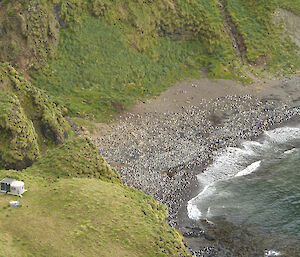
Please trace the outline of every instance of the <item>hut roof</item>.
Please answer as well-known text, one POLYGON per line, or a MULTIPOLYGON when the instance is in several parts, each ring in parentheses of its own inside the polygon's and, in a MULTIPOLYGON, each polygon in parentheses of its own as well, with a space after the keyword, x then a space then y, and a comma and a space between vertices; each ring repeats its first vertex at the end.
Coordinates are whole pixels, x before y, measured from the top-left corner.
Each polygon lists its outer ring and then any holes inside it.
POLYGON ((5 178, 0 182, 3 183, 10 184, 15 181, 17 180, 9 178, 5 178))
POLYGON ((20 187, 24 186, 24 182, 20 181, 13 181, 11 184, 11 186, 16 187, 20 187))

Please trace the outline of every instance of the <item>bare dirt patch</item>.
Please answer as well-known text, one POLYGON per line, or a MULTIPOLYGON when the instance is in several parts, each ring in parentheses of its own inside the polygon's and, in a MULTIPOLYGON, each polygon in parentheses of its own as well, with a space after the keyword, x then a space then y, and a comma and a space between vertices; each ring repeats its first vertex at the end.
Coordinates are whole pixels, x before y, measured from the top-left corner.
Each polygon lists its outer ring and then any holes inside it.
POLYGON ((300 16, 293 13, 293 12, 283 9, 279 8, 277 11, 274 15, 274 22, 278 24, 283 23, 293 42, 299 47, 300 47, 300 25, 299 27, 300 21, 300 16))

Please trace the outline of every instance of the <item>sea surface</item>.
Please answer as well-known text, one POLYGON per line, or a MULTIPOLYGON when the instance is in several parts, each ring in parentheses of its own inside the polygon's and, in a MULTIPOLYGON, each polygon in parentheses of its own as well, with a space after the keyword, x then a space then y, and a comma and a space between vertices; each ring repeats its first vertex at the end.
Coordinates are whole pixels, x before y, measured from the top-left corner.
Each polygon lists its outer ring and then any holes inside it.
MULTIPOLYGON (((279 235, 282 240, 289 239, 300 240, 300 125, 278 128, 270 131, 266 131, 263 136, 256 141, 244 141, 240 147, 230 147, 216 154, 213 163, 209 166, 205 172, 198 175, 201 191, 197 196, 189 201, 188 206, 188 214, 191 219, 201 219, 214 220, 215 217, 224 217, 235 225, 254 226, 259 229, 261 233, 271 233, 279 235)), ((270 249, 270 254, 265 256, 279 256, 281 252, 277 252, 270 249)))

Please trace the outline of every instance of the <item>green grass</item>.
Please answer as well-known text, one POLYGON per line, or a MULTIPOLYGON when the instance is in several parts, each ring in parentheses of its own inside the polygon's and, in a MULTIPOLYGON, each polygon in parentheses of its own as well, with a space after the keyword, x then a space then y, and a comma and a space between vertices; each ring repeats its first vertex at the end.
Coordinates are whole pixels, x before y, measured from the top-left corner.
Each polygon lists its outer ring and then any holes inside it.
POLYGON ((24 194, 23 200, 12 196, 0 196, 0 218, 3 231, 0 237, 0 255, 8 257, 27 256, 105 256, 109 257, 134 256, 179 256, 179 252, 184 256, 189 256, 188 252, 183 247, 182 238, 176 230, 169 227, 165 221, 167 214, 166 208, 141 192, 121 185, 112 184, 95 179, 78 178, 68 179, 61 179, 54 183, 49 183, 44 180, 28 175, 21 175, 29 191, 24 194), (8 208, 8 203, 13 200, 19 200, 23 206, 19 208, 8 208))
MULTIPOLYGON (((110 120, 114 114, 130 107, 139 100, 158 95, 175 82, 183 78, 198 77, 201 69, 206 68, 210 77, 234 79, 246 82, 250 82, 241 70, 230 41, 224 30, 224 21, 220 11, 218 1, 193 0, 189 1, 167 1, 163 2, 155 0, 147 4, 140 0, 134 2, 130 1, 101 1, 93 0, 89 2, 56 0, 61 3, 61 15, 72 27, 61 32, 60 41, 56 57, 49 61, 49 68, 33 73, 36 85, 48 91, 56 103, 66 106, 69 116, 106 121, 110 120), (90 17, 91 13, 99 18, 90 17)), ((272 23, 272 13, 279 4, 276 0, 264 2, 237 0, 226 0, 226 7, 245 43, 247 62, 259 64, 262 69, 277 75, 294 73, 300 68, 300 59, 296 52, 296 47, 284 33, 272 23)), ((295 5, 291 0, 284 4, 285 8, 294 9, 295 5)))
POLYGON ((184 245, 183 238, 176 230, 168 226, 165 220, 168 214, 166 207, 140 191, 123 185, 117 179, 108 179, 115 171, 98 155, 90 141, 84 138, 79 138, 48 152, 43 159, 24 171, 0 171, 0 180, 7 177, 23 180, 28 191, 24 194, 22 199, 11 195, 0 195, 0 222, 2 229, 0 236, 0 256, 10 257, 25 256, 58 256, 102 256, 106 257, 137 256, 190 256, 184 245), (22 206, 18 208, 11 208, 7 205, 13 200, 19 200, 22 206), (73 156, 73 162, 69 157, 73 156), (86 171, 79 174, 80 171, 86 171))
POLYGON ((158 95, 168 87, 183 78, 192 77, 199 77, 200 70, 205 67, 211 77, 233 78, 243 80, 242 74, 239 70, 233 50, 230 46, 230 41, 224 33, 223 22, 218 6, 218 1, 193 0, 188 3, 184 1, 178 1, 175 6, 172 1, 161 2, 156 0, 147 4, 142 1, 92 1, 90 8, 88 3, 68 1, 72 8, 68 8, 64 1, 60 1, 62 5, 61 15, 68 22, 75 21, 70 28, 61 32, 60 41, 56 58, 49 61, 49 68, 32 74, 38 86, 47 90, 57 103, 64 105, 69 110, 68 115, 106 121, 111 118, 113 114, 129 107, 144 98, 158 95), (81 13, 76 11, 79 5, 88 10, 85 17, 83 10, 81 13), (98 18, 87 16, 89 12, 102 17, 98 18), (163 37, 158 35, 164 33, 163 37))
MULTIPOLYGON (((174 82, 184 77, 197 77, 201 68, 206 62, 207 53, 201 41, 172 41, 166 37, 158 39, 156 45, 147 53, 140 52, 130 46, 119 29, 95 18, 87 18, 82 21, 82 26, 77 26, 71 31, 61 32, 61 40, 56 58, 50 62, 50 69, 42 74, 38 73, 33 74, 37 85, 47 90, 50 95, 54 96, 54 100, 68 109, 70 116, 92 117, 102 120, 108 119, 112 114, 130 106, 135 103, 137 99, 141 99, 159 94, 174 82)), ((211 72, 215 71, 215 65, 223 66, 217 60, 207 64, 211 66, 211 72)), ((219 53, 225 55, 227 53, 219 53)))
POLYGON ((300 14, 300 0, 283 0, 285 1, 276 0, 278 1, 278 5, 283 8, 287 9, 295 13, 296 14, 300 14))
MULTIPOLYGON (((278 5, 277 1, 266 1, 262 2, 250 0, 251 1, 233 0, 227 0, 227 9, 237 27, 239 34, 243 37, 246 48, 246 56, 249 61, 261 65, 265 65, 265 69, 273 74, 280 75, 290 73, 295 73, 300 68, 300 57, 296 53, 296 46, 291 42, 290 38, 281 31, 280 28, 276 27, 272 21, 272 14, 278 5)), ((292 8, 291 1, 283 6, 292 8)))
POLYGON ((31 173, 45 178, 46 179, 55 179, 65 177, 95 177, 107 181, 120 183, 120 179, 115 169, 111 168, 106 162, 103 157, 99 155, 96 147, 88 137, 81 137, 69 141, 58 147, 48 152, 30 168, 31 173))

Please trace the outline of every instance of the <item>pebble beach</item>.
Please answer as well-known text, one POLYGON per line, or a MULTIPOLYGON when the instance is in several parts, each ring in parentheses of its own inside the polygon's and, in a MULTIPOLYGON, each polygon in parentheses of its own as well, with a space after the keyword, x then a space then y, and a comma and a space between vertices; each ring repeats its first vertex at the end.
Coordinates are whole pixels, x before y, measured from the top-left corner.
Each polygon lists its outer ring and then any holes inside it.
POLYGON ((213 80, 206 79, 185 81, 177 84, 157 98, 140 103, 131 110, 121 115, 119 120, 108 125, 98 124, 99 130, 92 137, 100 152, 110 164, 116 168, 125 184, 141 190, 147 194, 153 195, 155 199, 167 205, 169 210, 168 224, 179 229, 188 241, 191 252, 196 256, 232 256, 231 253, 218 244, 201 246, 197 238, 205 234, 202 230, 186 225, 192 222, 187 218, 186 202, 199 193, 196 175, 205 170, 218 150, 231 146, 237 146, 243 141, 257 138, 265 131, 289 122, 299 120, 300 114, 299 104, 300 100, 300 77, 295 77, 260 83, 245 87, 234 82, 222 80, 213 80))

